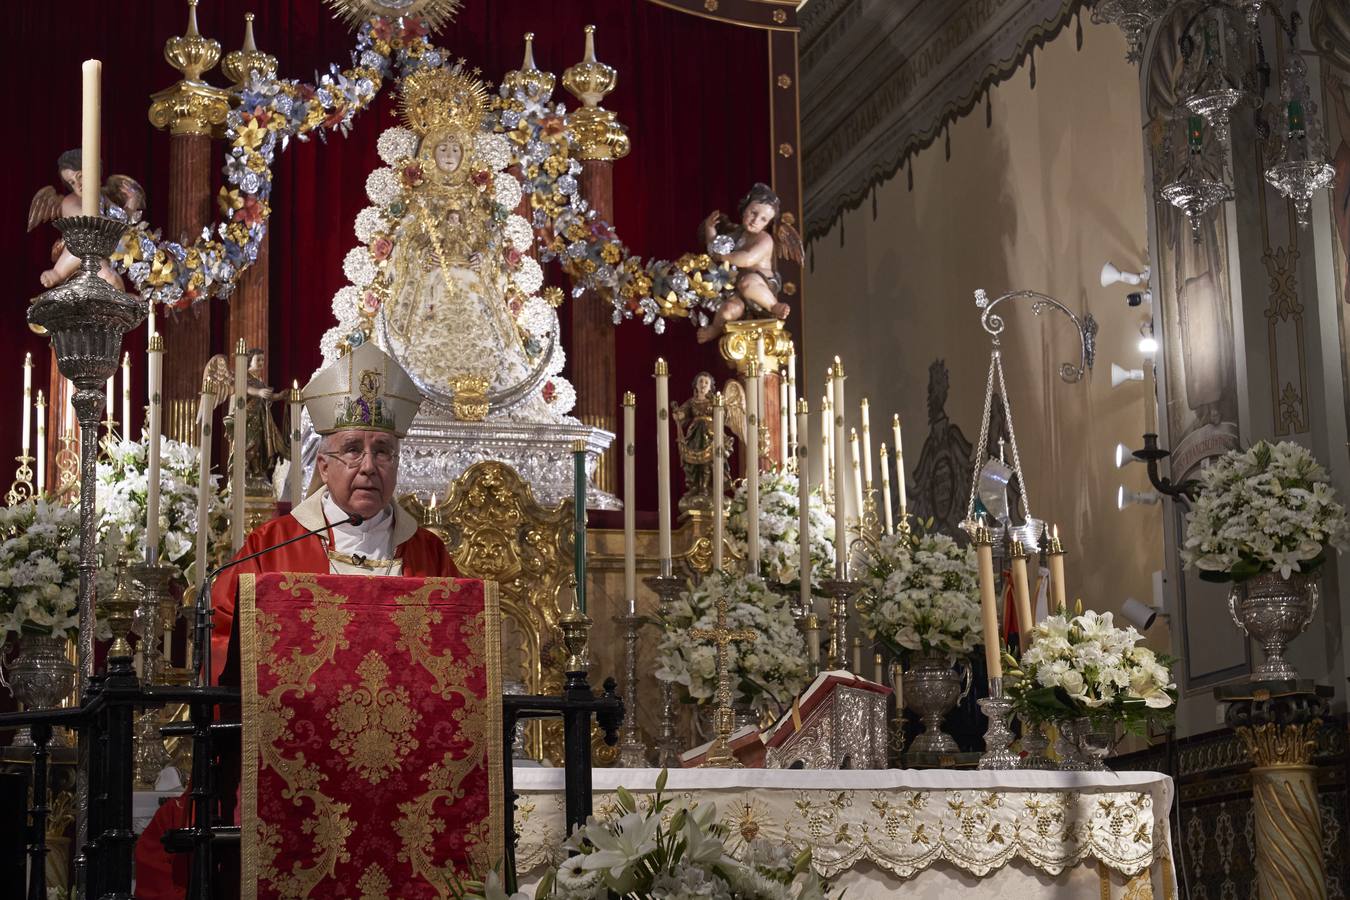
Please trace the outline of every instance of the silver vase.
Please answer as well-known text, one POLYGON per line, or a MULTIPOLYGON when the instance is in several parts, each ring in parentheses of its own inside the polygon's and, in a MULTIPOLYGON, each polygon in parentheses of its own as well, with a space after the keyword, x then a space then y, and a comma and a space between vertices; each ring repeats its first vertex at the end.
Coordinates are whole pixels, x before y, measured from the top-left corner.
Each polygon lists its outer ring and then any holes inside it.
POLYGON ((1087 717, 1081 717, 1057 722, 1060 738, 1058 748, 1061 758, 1059 769, 1063 771, 1108 771, 1104 761, 1114 748, 1117 741, 1116 726, 1112 723, 1097 722, 1087 717))
MULTIPOLYGON (((10 666, 10 683, 13 696, 28 709, 44 709, 57 707, 73 691, 76 669, 66 656, 67 640, 49 635, 22 634, 18 642, 19 651, 10 666)), ((33 746, 30 730, 25 727, 15 734, 15 746, 33 746)), ((59 730, 53 732, 52 746, 68 746, 64 733, 59 730)))
POLYGON ((1310 575, 1294 572, 1287 580, 1276 573, 1263 573, 1232 585, 1229 595, 1229 610, 1234 622, 1248 635, 1261 644, 1265 659, 1251 674, 1250 681, 1298 679, 1298 672, 1284 657, 1288 643, 1308 628, 1316 611, 1319 595, 1318 585, 1310 575))
POLYGON ((926 730, 914 738, 909 747, 909 753, 956 753, 959 749, 953 738, 942 729, 942 723, 946 714, 955 707, 963 695, 962 678, 956 671, 947 655, 936 651, 918 651, 903 675, 904 695, 907 707, 919 715, 926 730))

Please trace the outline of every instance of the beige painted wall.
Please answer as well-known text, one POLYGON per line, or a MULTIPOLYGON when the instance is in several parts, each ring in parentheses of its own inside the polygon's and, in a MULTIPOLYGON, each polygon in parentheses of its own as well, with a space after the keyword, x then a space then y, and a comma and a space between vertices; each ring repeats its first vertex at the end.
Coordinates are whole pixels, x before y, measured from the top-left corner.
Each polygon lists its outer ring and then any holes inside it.
MULTIPOLYGON (((1059 524, 1069 555, 1071 593, 1096 610, 1116 610, 1128 596, 1152 603, 1152 572, 1162 568, 1161 506, 1115 509, 1118 484, 1142 491, 1148 483, 1140 464, 1118 472, 1112 458, 1118 440, 1137 447, 1152 405, 1152 382, 1110 387, 1110 363, 1140 368, 1139 326, 1148 308, 1127 308, 1124 287, 1099 288, 1100 265, 1109 258, 1125 269, 1142 267, 1147 255, 1137 71, 1124 60, 1125 44, 1117 28, 1090 24, 1084 16, 1084 48, 1076 50, 1072 27, 1036 54, 1037 84, 1032 90, 1026 66, 992 93, 992 126, 986 127, 983 107, 950 127, 951 159, 945 159, 941 140, 914 159, 914 190, 908 191, 904 171, 876 189, 875 206, 867 202, 814 244, 805 325, 808 397, 816 411, 827 361, 836 353, 845 360, 851 404, 869 395, 875 424, 899 412, 906 426, 907 469, 913 471, 926 430, 927 369, 934 358, 944 357, 952 377, 946 410, 972 443, 977 442, 989 348, 971 294, 981 286, 993 297, 1012 289, 1044 290, 1080 314, 1090 311, 1100 323, 1096 369, 1081 384, 1068 385, 1058 378, 1058 363, 1077 360, 1076 339, 1069 319, 1055 313, 1039 318, 1012 303, 1003 347, 1014 421, 1034 515, 1059 524)), ((1149 634, 1151 643, 1166 650, 1170 641, 1162 619, 1149 634)))

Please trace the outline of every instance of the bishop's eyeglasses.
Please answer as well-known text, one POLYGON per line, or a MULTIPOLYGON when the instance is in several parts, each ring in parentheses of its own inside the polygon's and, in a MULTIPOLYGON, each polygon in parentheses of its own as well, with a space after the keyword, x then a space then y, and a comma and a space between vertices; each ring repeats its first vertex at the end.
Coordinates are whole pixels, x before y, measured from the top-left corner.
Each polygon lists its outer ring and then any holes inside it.
POLYGON ((329 451, 322 453, 350 469, 358 468, 368 453, 377 466, 387 466, 397 459, 397 451, 393 448, 386 446, 377 446, 368 448, 357 446, 343 447, 338 451, 329 451))

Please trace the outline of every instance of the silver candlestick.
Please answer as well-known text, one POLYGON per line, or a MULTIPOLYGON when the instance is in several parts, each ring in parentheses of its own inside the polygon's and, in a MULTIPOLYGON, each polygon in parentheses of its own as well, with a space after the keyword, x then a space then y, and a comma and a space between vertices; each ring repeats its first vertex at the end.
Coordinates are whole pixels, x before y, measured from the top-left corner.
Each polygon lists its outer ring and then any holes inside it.
MULTIPOLYGON (((71 216, 54 221, 69 251, 82 260, 79 272, 35 298, 27 311, 27 321, 50 335, 59 371, 75 385, 72 402, 80 427, 80 544, 77 659, 79 693, 83 699, 93 673, 95 628, 94 611, 95 578, 97 570, 95 504, 99 414, 103 405, 106 381, 117 371, 124 334, 137 326, 147 317, 145 301, 118 290, 98 276, 126 229, 126 223, 101 216, 71 216)), ((92 760, 90 743, 83 735, 79 741, 76 793, 76 840, 80 855, 76 868, 81 879, 86 874, 89 800, 89 776, 92 760)))
MULTIPOLYGON (((614 617, 614 621, 625 628, 625 647, 626 681, 624 702, 627 721, 624 738, 619 747, 619 764, 626 768, 644 768, 649 765, 646 758, 647 748, 640 738, 638 718, 637 644, 640 630, 646 622, 646 618, 634 613, 627 615, 614 617)), ((634 608, 630 602, 630 609, 634 608)))
POLYGON ((1022 749, 1025 754, 1018 764, 1018 769, 1035 770, 1056 770, 1059 766, 1047 753, 1049 742, 1044 722, 1029 722, 1023 719, 1022 749))
POLYGON ((1004 696, 1003 681, 999 678, 989 678, 990 696, 977 701, 989 720, 985 738, 986 749, 980 758, 978 765, 979 770, 1009 770, 1018 768, 1019 758, 1009 748, 1013 738, 1009 721, 1013 706, 1012 701, 1004 696))
MULTIPOLYGON (((672 682, 662 681, 662 707, 660 733, 656 746, 657 754, 657 765, 664 767, 680 767, 679 755, 684 748, 676 733, 674 686, 672 682)), ((671 605, 685 587, 684 579, 666 572, 662 574, 645 578, 644 582, 658 597, 662 621, 668 621, 671 605)))
POLYGON ((849 611, 849 600, 863 589, 859 581, 831 579, 824 582, 822 586, 831 597, 829 660, 828 664, 835 670, 846 671, 850 669, 848 655, 847 630, 849 611))
MULTIPOLYGON (((134 619, 134 629, 139 633, 142 659, 142 680, 145 685, 162 684, 170 661, 164 657, 163 648, 165 634, 172 629, 177 607, 169 587, 177 572, 175 566, 142 564, 129 566, 128 571, 137 588, 139 600, 134 619)), ((136 725, 134 766, 137 782, 143 786, 152 786, 170 761, 160 731, 162 710, 151 706, 141 713, 136 725)))

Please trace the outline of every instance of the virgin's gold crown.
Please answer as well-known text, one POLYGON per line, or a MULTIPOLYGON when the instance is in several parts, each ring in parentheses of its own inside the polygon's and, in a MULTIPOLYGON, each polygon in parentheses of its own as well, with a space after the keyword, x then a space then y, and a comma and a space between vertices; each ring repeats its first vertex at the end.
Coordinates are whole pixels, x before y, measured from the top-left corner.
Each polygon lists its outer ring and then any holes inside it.
POLYGON ((400 105, 402 116, 407 125, 421 136, 444 130, 475 131, 480 128, 489 103, 489 95, 485 83, 465 70, 462 62, 450 67, 423 69, 404 80, 400 105))

